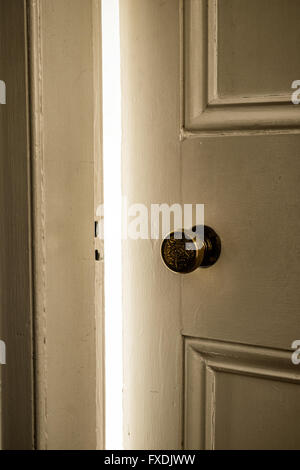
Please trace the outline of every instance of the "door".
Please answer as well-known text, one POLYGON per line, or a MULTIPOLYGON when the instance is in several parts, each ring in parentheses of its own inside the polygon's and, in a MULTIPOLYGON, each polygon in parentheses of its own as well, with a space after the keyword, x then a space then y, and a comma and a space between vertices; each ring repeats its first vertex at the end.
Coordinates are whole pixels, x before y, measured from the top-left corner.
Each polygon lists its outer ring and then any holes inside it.
POLYGON ((291 449, 300 448, 300 367, 291 345, 299 338, 299 291, 300 269, 299 256, 300 108, 294 104, 297 92, 295 81, 300 78, 300 65, 296 58, 300 35, 297 25, 300 12, 300 3, 296 0, 163 0, 125 0, 120 2, 121 23, 123 109, 123 170, 124 192, 128 204, 141 203, 150 208, 151 204, 205 204, 205 224, 214 229, 220 238, 222 246, 221 257, 213 266, 186 274, 177 274, 167 269, 161 258, 161 239, 124 240, 124 334, 125 367, 124 376, 125 448, 132 449, 291 449))

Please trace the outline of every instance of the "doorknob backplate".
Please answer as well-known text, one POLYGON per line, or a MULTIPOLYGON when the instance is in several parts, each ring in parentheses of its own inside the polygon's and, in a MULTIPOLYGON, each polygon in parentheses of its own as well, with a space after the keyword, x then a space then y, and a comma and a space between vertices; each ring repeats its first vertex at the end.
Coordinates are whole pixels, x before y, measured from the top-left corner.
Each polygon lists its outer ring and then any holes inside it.
POLYGON ((213 229, 207 226, 201 227, 193 227, 191 231, 178 230, 171 233, 162 241, 161 252, 162 258, 166 266, 173 272, 184 274, 190 273, 199 268, 207 268, 214 265, 220 257, 221 251, 221 241, 219 237, 213 229), (204 240, 199 235, 200 233, 204 234, 204 240))

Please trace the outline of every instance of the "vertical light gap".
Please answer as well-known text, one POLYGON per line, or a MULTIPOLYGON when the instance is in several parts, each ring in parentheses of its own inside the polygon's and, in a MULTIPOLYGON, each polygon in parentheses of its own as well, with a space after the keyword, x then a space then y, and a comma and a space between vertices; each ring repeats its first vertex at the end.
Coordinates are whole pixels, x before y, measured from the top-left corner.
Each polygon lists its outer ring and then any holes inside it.
POLYGON ((121 89, 120 66, 119 0, 102 0, 103 88, 103 148, 104 182, 104 202, 105 270, 105 339, 106 345, 105 349, 106 355, 106 448, 110 450, 123 449, 123 416, 122 397, 123 375, 122 340, 122 282, 121 259, 121 238, 122 224, 121 210, 122 206, 121 177, 121 89))

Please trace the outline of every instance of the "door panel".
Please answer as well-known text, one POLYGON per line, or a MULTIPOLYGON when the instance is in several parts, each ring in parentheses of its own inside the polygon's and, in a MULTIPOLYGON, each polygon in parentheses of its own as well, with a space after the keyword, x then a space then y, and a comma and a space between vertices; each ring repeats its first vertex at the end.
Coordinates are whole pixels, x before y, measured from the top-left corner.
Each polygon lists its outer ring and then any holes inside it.
POLYGON ((290 352, 220 342, 186 339, 185 344, 186 362, 185 371, 185 449, 299 449, 299 417, 300 409, 298 397, 299 393, 300 378, 290 360, 290 352))
POLYGON ((300 272, 298 235, 300 227, 299 217, 300 209, 299 185, 300 181, 300 165, 299 154, 300 136, 296 135, 282 136, 253 136, 186 139, 182 146, 183 160, 183 199, 185 203, 200 202, 205 204, 205 223, 214 228, 222 239, 222 254, 217 264, 208 270, 199 270, 182 278, 182 307, 184 334, 288 349, 297 334, 296 326, 299 320, 300 293, 298 287, 300 272))
POLYGON ((207 271, 198 270, 182 279, 182 306, 183 332, 185 336, 218 339, 221 343, 208 343, 206 352, 202 352, 201 341, 186 342, 185 425, 185 447, 190 448, 238 449, 243 448, 296 448, 300 446, 299 409, 296 398, 299 393, 300 370, 291 364, 291 352, 286 352, 296 338, 299 321, 300 292, 298 288, 300 276, 298 243, 300 203, 299 189, 300 177, 299 148, 299 108, 291 103, 291 84, 300 74, 300 66, 294 62, 299 32, 292 24, 295 12, 300 13, 300 2, 271 2, 187 0, 184 4, 184 31, 183 38, 185 90, 185 117, 182 148, 182 200, 186 203, 205 203, 205 223, 216 230, 222 241, 222 255, 218 263, 207 271), (241 346, 237 343, 254 345, 250 349, 241 346), (255 345, 273 348, 265 351, 255 345))
POLYGON ((284 95, 290 97, 290 85, 295 78, 299 76, 299 61, 295 60, 300 39, 300 34, 298 22, 300 9, 299 0, 213 0, 209 0, 209 13, 213 20, 214 31, 216 36, 217 90, 218 95, 223 98, 256 98, 267 96, 272 99, 284 95))
POLYGON ((289 132, 293 129, 298 128, 300 111, 298 107, 291 104, 291 85, 300 75, 300 64, 295 59, 299 42, 299 28, 294 24, 300 13, 300 3, 296 0, 256 1, 242 0, 183 0, 183 21, 184 81, 185 92, 184 101, 185 117, 184 128, 190 131, 197 130, 205 134, 213 133, 218 130, 222 133, 243 133, 247 134, 260 131, 277 132, 289 132))

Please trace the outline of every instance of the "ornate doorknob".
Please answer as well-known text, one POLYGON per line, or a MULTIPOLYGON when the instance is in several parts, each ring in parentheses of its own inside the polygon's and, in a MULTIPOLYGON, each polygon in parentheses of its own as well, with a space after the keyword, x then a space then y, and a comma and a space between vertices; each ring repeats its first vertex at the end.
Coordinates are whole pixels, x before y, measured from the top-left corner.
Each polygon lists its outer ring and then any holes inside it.
POLYGON ((162 258, 166 266, 173 272, 184 274, 190 273, 199 268, 207 268, 215 264, 219 258, 221 253, 221 240, 214 230, 207 226, 194 227, 190 230, 177 230, 168 235, 162 242, 161 251, 162 258))

